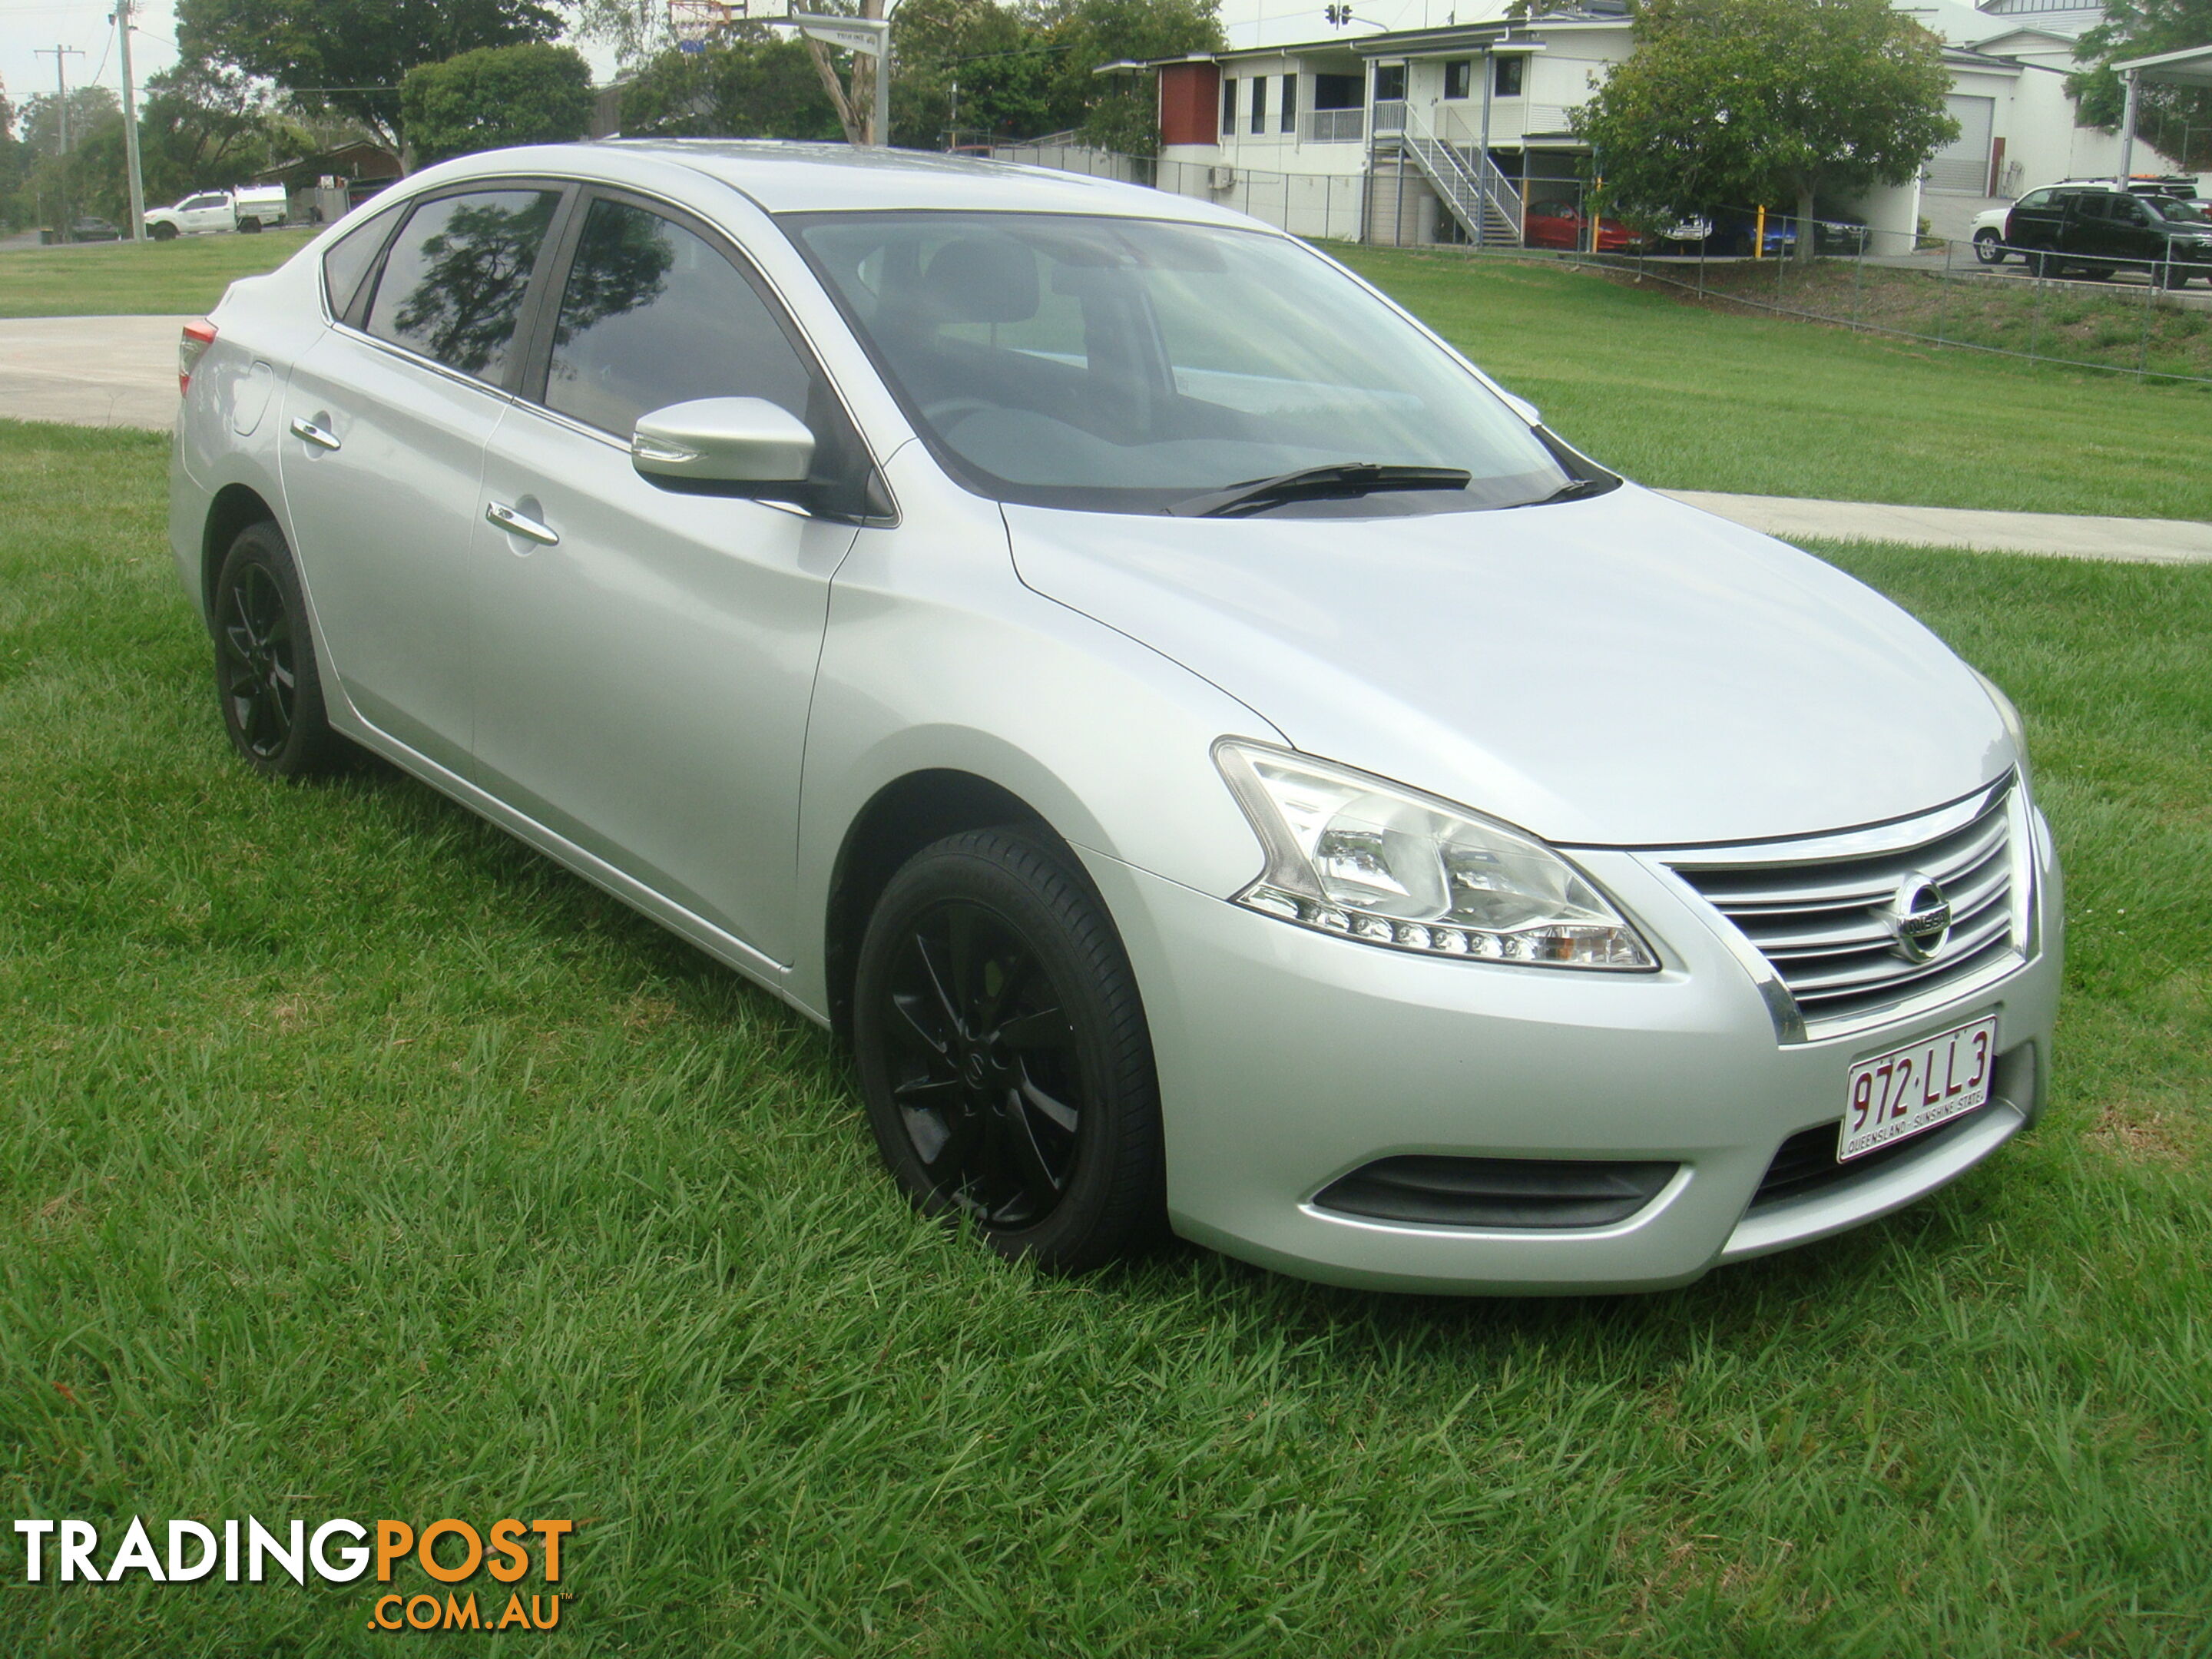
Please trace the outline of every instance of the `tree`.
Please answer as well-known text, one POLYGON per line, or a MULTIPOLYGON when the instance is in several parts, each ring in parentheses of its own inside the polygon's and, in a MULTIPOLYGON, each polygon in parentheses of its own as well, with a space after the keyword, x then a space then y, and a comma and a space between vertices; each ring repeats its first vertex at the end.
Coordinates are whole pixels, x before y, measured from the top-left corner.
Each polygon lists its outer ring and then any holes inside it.
POLYGON ((423 165, 455 155, 510 145, 568 142, 583 137, 589 128, 592 101, 589 66, 574 49, 532 42, 514 46, 482 48, 408 70, 402 82, 401 118, 413 152, 423 165))
POLYGON ((695 53, 670 50, 652 59, 623 91, 621 127, 628 136, 759 137, 822 140, 839 136, 839 118, 812 72, 805 50, 799 43, 749 26, 695 53))
POLYGON ((1060 59, 1058 125, 1077 130, 1086 143, 1124 153, 1151 156, 1158 150, 1157 94, 1153 76, 1101 77, 1094 70, 1107 63, 1149 60, 1221 49, 1226 44, 1218 22, 1218 0, 1064 0, 1050 17, 1051 36, 1064 50, 1060 59))
POLYGON ((538 0, 178 0, 179 45, 186 58, 202 59, 275 82, 307 110, 330 109, 354 116, 395 146, 404 138, 399 88, 405 72, 420 64, 439 63, 477 48, 550 41, 561 33, 565 21, 558 11, 538 0))
POLYGON ((231 186, 277 159, 276 150, 295 149, 296 131, 278 112, 266 89, 237 71, 187 59, 148 79, 139 106, 142 167, 148 204, 168 203, 199 189, 231 186))
MULTIPOLYGON (((2077 58, 2094 66, 2069 77, 2068 90, 2076 100, 2081 121, 2109 131, 2118 129, 2125 116, 2123 78, 2110 66, 2115 62, 2212 44, 2212 0, 2106 0, 2104 20, 2081 35, 2077 58)), ((2212 89, 2145 82, 2139 85, 2138 129, 2149 128, 2160 133, 2159 148, 2174 155, 2186 167, 2212 167, 2212 89), (2164 137, 2166 128, 2179 127, 2183 137, 2169 143, 2164 137)))
POLYGON ((1573 117, 1575 131, 1590 142, 1604 204, 1646 222, 1717 205, 1794 202, 1797 216, 1796 258, 1808 263, 1814 255, 1814 206, 1819 195, 1908 182, 1936 149, 1959 135, 1944 102, 1952 81, 1936 36, 1881 0, 1649 0, 1635 18, 1636 51, 1573 117))
POLYGON ((956 129, 986 137, 1033 136, 1050 130, 1060 64, 1052 42, 1022 14, 994 0, 902 0, 893 13, 894 77, 892 86, 894 142, 916 148, 934 148, 956 129))

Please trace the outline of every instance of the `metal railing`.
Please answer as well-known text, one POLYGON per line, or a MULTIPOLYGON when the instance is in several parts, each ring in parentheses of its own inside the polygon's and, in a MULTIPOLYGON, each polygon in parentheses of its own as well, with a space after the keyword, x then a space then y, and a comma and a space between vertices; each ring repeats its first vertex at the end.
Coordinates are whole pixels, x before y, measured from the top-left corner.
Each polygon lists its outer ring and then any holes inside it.
POLYGON ((1395 134, 1403 130, 1407 112, 1407 103, 1403 100, 1376 100, 1373 106, 1373 132, 1378 137, 1395 134))
POLYGON ((1525 207, 1520 192, 1488 156, 1474 150, 1464 151, 1437 138, 1417 113, 1409 111, 1400 141, 1469 238, 1480 246, 1498 242, 1516 244, 1522 240, 1525 207))
POLYGON ((1310 110, 1302 117, 1301 140, 1307 143, 1358 143, 1364 137, 1364 112, 1358 108, 1310 110))

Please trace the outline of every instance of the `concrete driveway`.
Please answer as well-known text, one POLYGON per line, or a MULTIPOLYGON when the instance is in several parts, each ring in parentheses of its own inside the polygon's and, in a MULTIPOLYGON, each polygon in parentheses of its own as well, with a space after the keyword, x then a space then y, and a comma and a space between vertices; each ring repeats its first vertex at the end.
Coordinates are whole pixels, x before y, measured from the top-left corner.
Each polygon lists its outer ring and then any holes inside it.
POLYGON ((74 317, 0 319, 0 416, 100 426, 120 425, 167 430, 173 424, 179 400, 175 364, 180 329, 191 316, 74 317))

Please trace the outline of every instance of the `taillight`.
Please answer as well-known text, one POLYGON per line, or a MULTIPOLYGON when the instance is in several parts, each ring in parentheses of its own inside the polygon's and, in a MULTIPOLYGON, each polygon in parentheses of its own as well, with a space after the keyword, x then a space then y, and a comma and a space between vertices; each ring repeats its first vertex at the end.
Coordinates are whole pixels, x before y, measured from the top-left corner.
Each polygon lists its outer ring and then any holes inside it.
POLYGON ((178 366, 180 397, 188 391, 191 377, 198 363, 217 337, 217 328, 204 318, 184 325, 179 346, 178 366))

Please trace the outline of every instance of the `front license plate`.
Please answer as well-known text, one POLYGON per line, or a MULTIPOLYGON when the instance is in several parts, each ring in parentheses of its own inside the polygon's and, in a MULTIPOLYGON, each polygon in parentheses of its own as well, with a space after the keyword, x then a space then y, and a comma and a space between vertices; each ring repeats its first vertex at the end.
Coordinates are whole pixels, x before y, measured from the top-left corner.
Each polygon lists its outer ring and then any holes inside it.
POLYGON ((1996 1057, 1997 1018, 1994 1014, 1854 1065, 1849 1075, 1838 1161, 1844 1162, 1986 1103, 1996 1057))

